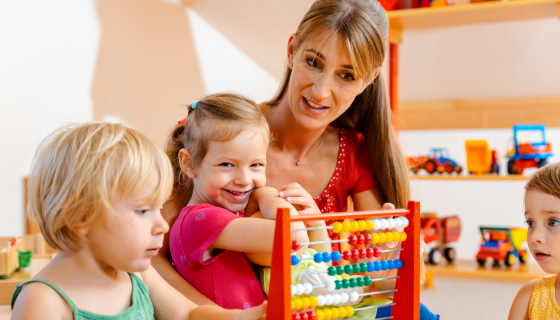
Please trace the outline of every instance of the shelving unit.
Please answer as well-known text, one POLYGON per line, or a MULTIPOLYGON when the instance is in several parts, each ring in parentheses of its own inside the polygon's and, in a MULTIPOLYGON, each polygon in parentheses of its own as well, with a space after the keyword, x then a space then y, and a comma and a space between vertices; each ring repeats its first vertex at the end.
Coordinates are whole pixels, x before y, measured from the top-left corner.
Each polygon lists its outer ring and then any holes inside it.
POLYGON ((528 263, 523 265, 519 264, 509 268, 502 266, 498 266, 494 267, 489 264, 481 268, 474 259, 472 260, 458 260, 451 264, 443 263, 436 266, 427 266, 427 270, 436 276, 444 276, 464 278, 473 278, 487 280, 500 280, 526 282, 547 275, 537 264, 528 263))
POLYGON ((529 180, 530 176, 514 175, 503 176, 493 175, 437 175, 413 175, 409 176, 411 180, 458 180, 483 181, 525 181, 529 180))

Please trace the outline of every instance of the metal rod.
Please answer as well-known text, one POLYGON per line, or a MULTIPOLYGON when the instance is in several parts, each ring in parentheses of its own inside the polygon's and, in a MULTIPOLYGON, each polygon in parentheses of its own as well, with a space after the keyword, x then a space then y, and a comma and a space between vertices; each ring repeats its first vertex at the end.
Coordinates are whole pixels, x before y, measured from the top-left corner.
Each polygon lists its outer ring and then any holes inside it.
POLYGON ((381 253, 390 252, 403 251, 405 250, 401 248, 399 249, 395 249, 381 250, 381 253))
POLYGON ((346 239, 342 239, 340 240, 322 241, 318 241, 305 243, 301 243, 300 246, 311 245, 319 244, 332 243, 336 243, 347 242, 350 240, 346 239))
POLYGON ((396 292, 399 290, 384 290, 386 291, 381 291, 365 293, 359 294, 359 296, 364 296, 380 294, 385 293, 396 292))
POLYGON ((354 311, 358 311, 363 310, 377 308, 382 308, 395 305, 395 303, 390 303, 392 304, 388 304, 376 306, 372 306, 359 308, 355 308, 354 311))
POLYGON ((387 277, 381 278, 372 279, 372 282, 377 281, 392 279, 397 279, 401 277, 399 276, 395 276, 391 277, 387 277))
POLYGON ((328 226, 324 227, 316 227, 300 228, 290 229, 290 231, 297 231, 314 230, 332 229, 333 229, 333 226, 328 226))

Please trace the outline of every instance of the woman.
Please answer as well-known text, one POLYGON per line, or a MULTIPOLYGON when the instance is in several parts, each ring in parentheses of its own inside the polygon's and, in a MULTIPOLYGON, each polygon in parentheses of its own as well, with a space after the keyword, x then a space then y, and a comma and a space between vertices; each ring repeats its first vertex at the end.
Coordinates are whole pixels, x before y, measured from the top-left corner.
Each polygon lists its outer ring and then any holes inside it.
MULTIPOLYGON (((283 190, 282 196, 295 205, 301 205, 304 210, 319 210, 323 212, 339 212, 347 209, 347 197, 351 196, 355 210, 373 210, 382 208, 382 203, 389 202, 400 208, 405 207, 409 198, 409 185, 406 165, 392 127, 391 116, 386 89, 380 71, 385 56, 389 24, 385 11, 376 1, 362 0, 318 0, 312 6, 301 22, 296 33, 290 37, 287 53, 288 65, 283 81, 274 99, 260 105, 273 131, 275 140, 267 153, 267 185, 283 190)), ((211 303, 178 275, 169 262, 168 250, 161 250, 163 256, 152 259, 155 268, 175 287, 197 304, 211 303)), ((177 194, 165 209, 171 225, 190 196, 191 189, 177 181, 176 186, 177 194)), ((168 154, 173 161, 177 162, 177 151, 181 146, 173 145, 175 139, 171 139, 168 154)))

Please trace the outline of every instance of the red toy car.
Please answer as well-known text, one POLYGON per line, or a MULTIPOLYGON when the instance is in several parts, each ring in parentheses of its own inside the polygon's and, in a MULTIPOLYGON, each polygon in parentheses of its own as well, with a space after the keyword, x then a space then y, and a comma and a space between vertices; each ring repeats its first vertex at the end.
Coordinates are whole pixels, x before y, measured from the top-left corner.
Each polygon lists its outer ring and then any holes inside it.
POLYGON ((441 218, 438 218, 435 213, 430 213, 426 214, 422 214, 421 225, 423 238, 427 246, 426 250, 427 262, 434 265, 441 263, 443 255, 449 263, 454 261, 456 256, 454 248, 450 246, 450 243, 458 241, 461 231, 461 223, 458 215, 441 218))

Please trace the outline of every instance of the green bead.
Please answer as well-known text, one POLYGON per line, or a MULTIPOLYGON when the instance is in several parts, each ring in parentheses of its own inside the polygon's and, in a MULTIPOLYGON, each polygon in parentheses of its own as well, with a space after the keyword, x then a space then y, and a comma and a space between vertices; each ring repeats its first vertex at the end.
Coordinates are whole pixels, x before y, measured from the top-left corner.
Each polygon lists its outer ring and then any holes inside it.
POLYGON ((351 274, 353 273, 353 269, 352 265, 346 265, 344 268, 345 273, 350 275, 351 274))
POLYGON ((361 264, 360 262, 360 272, 367 272, 367 264, 366 264, 362 262, 361 264))
POLYGON ((360 273, 361 269, 360 265, 359 264, 355 264, 351 267, 353 267, 353 273, 360 273))
POLYGON ((364 284, 365 286, 369 286, 371 285, 373 281, 372 280, 369 276, 367 276, 363 278, 364 284))
POLYGON ((342 284, 341 280, 335 280, 336 288, 334 289, 339 290, 342 288, 342 284))
POLYGON ((336 273, 337 275, 341 275, 344 274, 345 270, 343 266, 340 265, 336 267, 336 273))
POLYGON ((331 267, 328 268, 328 275, 332 276, 336 275, 336 268, 331 266, 331 267))
POLYGON ((356 287, 357 283, 356 279, 354 278, 350 278, 349 281, 349 286, 352 288, 356 287))
POLYGON ((346 289, 349 287, 349 281, 347 279, 343 279, 345 280, 342 280, 342 286, 345 290, 346 289))
POLYGON ((357 277, 356 282, 358 287, 360 287, 364 286, 364 281, 362 277, 358 278, 357 277))

